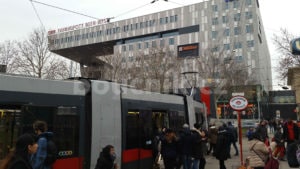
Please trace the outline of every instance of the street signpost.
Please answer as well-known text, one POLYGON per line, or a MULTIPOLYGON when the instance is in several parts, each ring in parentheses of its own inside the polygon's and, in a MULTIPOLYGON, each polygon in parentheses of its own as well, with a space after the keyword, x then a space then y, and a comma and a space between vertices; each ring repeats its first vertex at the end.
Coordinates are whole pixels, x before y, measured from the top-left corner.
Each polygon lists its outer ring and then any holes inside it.
POLYGON ((242 142, 242 135, 241 118, 241 111, 247 108, 248 104, 248 100, 243 96, 235 96, 230 99, 229 103, 232 109, 237 111, 238 117, 238 124, 239 136, 240 152, 241 165, 243 166, 244 164, 243 159, 242 142))

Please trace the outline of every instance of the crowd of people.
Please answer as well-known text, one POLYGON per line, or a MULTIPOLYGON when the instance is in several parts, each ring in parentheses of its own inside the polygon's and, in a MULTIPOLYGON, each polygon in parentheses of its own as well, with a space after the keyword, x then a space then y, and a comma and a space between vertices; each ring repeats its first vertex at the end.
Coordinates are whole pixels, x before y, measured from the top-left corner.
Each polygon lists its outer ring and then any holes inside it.
POLYGON ((206 164, 205 156, 211 154, 216 157, 219 161, 220 169, 226 169, 225 162, 228 158, 231 158, 230 150, 231 144, 235 149, 235 153, 234 155, 238 156, 239 154, 238 149, 236 145, 237 139, 237 131, 230 121, 228 124, 223 124, 222 126, 218 127, 213 124, 210 125, 208 129, 203 129, 200 124, 196 123, 190 128, 188 124, 184 124, 182 130, 176 133, 173 129, 163 129, 159 136, 155 138, 158 138, 160 142, 158 150, 154 152, 154 157, 161 154, 163 161, 165 169, 180 169, 181 167, 184 169, 204 169, 206 164))

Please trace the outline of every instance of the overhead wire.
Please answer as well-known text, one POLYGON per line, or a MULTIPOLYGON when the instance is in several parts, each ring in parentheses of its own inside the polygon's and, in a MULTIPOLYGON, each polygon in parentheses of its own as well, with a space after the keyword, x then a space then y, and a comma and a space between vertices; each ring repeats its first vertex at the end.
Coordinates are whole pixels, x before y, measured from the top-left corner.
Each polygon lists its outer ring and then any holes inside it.
POLYGON ((70 10, 56 6, 48 4, 33 0, 29 0, 32 2, 36 3, 50 7, 58 9, 72 13, 83 16, 94 19, 98 20, 99 18, 91 16, 81 13, 71 10, 70 10))
POLYGON ((29 0, 31 1, 31 4, 39 21, 41 25, 43 30, 46 30, 44 25, 37 11, 37 10, 34 5, 32 1, 33 0, 29 0))

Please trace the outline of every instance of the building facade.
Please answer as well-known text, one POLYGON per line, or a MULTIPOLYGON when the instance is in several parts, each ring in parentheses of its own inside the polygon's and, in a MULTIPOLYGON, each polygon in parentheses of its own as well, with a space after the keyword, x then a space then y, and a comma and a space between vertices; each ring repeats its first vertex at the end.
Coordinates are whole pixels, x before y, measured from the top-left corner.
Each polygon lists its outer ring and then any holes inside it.
MULTIPOLYGON (((174 67, 168 70, 159 70, 171 81, 176 81, 176 85, 172 84, 169 88, 184 88, 182 81, 194 81, 190 86, 204 86, 215 81, 219 81, 227 75, 221 75, 225 68, 233 69, 236 67, 246 72, 246 79, 238 80, 246 84, 248 80, 253 84, 261 84, 265 90, 270 91, 272 86, 271 67, 270 56, 260 13, 259 0, 238 0, 227 2, 223 0, 210 0, 195 4, 150 14, 113 22, 108 19, 100 20, 49 31, 48 33, 49 45, 49 49, 53 52, 78 62, 83 65, 95 67, 102 62, 104 57, 119 57, 122 67, 137 65, 147 67, 147 71, 154 66, 136 64, 140 55, 147 56, 151 59, 154 50, 162 51, 164 56, 169 55, 168 60, 174 60, 168 63, 174 67), (174 65, 180 65, 175 68, 174 65)), ((166 64, 161 64, 160 67, 167 67, 166 64)), ((232 72, 229 76, 235 76, 235 72, 232 72)), ((114 66, 119 64, 108 63, 114 66)), ((160 63, 165 62, 166 58, 164 61, 157 61, 160 63)), ((142 69, 136 69, 138 72, 142 69)), ((238 69, 236 72, 242 72, 238 69)))

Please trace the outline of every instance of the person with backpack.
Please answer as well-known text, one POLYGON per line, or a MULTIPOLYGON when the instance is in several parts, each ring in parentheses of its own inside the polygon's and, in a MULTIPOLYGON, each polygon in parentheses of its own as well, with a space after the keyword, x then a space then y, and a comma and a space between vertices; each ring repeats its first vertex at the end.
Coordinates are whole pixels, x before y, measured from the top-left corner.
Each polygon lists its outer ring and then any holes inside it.
POLYGON ((35 136, 31 134, 23 134, 17 139, 16 144, 15 150, 7 155, 5 159, 0 163, 0 169, 32 169, 32 166, 30 162, 30 156, 35 153, 36 153, 38 147, 35 136))
POLYGON ((55 161, 56 160, 57 150, 55 144, 52 139, 53 139, 53 134, 52 132, 48 132, 47 123, 44 121, 43 121, 37 120, 39 121, 35 121, 33 125, 34 132, 37 134, 38 138, 37 144, 38 142, 38 148, 37 153, 33 155, 32 161, 33 165, 33 169, 50 169, 55 161))

